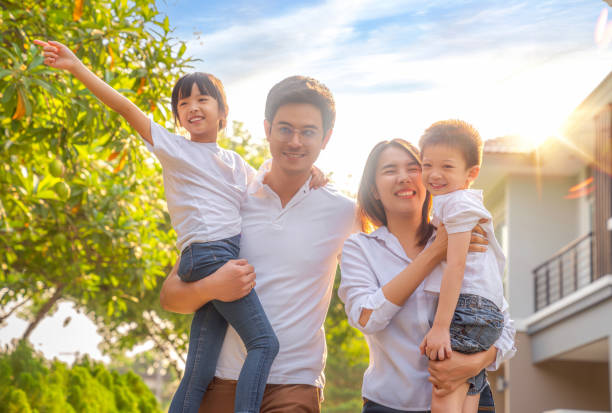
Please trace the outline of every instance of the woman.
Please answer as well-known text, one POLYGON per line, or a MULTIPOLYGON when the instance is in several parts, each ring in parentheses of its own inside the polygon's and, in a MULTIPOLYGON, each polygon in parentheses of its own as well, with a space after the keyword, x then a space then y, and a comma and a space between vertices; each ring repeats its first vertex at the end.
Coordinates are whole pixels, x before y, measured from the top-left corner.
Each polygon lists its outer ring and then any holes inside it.
MULTIPOLYGON (((441 227, 432 243, 433 226, 429 222, 431 198, 421 181, 421 166, 418 150, 406 141, 398 139, 379 143, 372 150, 366 163, 358 194, 358 202, 364 231, 377 227, 376 231, 354 234, 345 243, 342 254, 341 268, 342 278, 339 290, 350 324, 364 333, 370 349, 370 364, 364 375, 362 390, 364 401, 363 413, 429 411, 431 402, 431 382, 442 396, 487 366, 497 367, 502 360, 512 357, 514 330, 504 307, 505 327, 501 337, 489 350, 471 355, 454 352, 447 361, 430 362, 420 353, 419 346, 430 327, 436 308, 434 297, 423 291, 422 280, 446 257, 446 231, 441 227)), ((470 250, 477 251, 479 247, 473 244, 470 250)))

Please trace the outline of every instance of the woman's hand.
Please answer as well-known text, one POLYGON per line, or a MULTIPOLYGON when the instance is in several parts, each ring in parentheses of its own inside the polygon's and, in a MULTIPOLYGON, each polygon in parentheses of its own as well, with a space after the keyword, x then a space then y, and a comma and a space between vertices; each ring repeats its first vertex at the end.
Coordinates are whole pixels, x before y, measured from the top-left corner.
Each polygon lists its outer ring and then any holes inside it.
POLYGON ((437 257, 439 257, 440 261, 446 259, 447 250, 448 244, 448 235, 444 225, 440 224, 436 230, 436 234, 434 240, 428 249, 433 249, 435 252, 437 257))
MULTIPOLYGON (((471 237, 470 244, 468 251, 471 252, 486 252, 487 250, 488 241, 485 230, 478 224, 473 228, 471 237)), ((488 220, 483 218, 478 222, 482 223, 486 223, 488 220)))
POLYGON ((493 346, 485 351, 468 355, 454 351, 451 358, 441 361, 430 361, 428 369, 430 376, 428 380, 434 385, 434 393, 438 396, 442 397, 451 393, 470 378, 475 376, 484 368, 494 362, 497 352, 496 346, 493 346))
POLYGON ((62 69, 72 71, 80 62, 80 61, 69 48, 59 42, 51 41, 46 42, 39 40, 32 41, 43 48, 44 63, 49 66, 58 69, 62 69))

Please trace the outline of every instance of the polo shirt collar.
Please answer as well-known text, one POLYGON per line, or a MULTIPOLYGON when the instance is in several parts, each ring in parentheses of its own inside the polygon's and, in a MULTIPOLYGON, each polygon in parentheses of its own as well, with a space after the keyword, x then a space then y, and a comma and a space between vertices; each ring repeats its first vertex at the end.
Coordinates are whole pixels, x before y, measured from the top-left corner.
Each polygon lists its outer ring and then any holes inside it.
MULTIPOLYGON (((268 159, 261 165, 248 189, 249 195, 258 196, 262 197, 266 196, 278 197, 276 193, 266 184, 263 182, 266 175, 271 169, 272 159, 268 159)), ((298 202, 311 191, 310 186, 312 175, 311 175, 293 197, 286 206, 287 207, 298 202)))
POLYGON ((364 235, 368 238, 376 240, 380 243, 384 244, 387 249, 395 255, 404 260, 408 262, 412 261, 406 254, 404 250, 396 236, 391 233, 386 226, 381 226, 374 231, 368 234, 364 233, 364 235))

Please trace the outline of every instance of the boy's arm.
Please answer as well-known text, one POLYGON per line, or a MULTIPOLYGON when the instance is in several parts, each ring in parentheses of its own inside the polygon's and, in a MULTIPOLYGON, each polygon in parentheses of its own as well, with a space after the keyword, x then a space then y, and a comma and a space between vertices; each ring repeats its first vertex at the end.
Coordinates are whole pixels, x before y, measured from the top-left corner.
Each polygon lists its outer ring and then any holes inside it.
POLYGON ((432 328, 426 336, 420 346, 422 353, 427 355, 432 360, 443 360, 451 355, 452 351, 450 345, 450 335, 449 330, 460 292, 464 274, 465 264, 471 236, 471 232, 461 232, 448 235, 447 263, 441 283, 439 300, 435 317, 432 328))
POLYGON ((115 90, 109 85, 99 78, 92 72, 64 45, 58 42, 52 41, 46 42, 34 39, 34 43, 44 48, 43 49, 44 63, 54 68, 67 70, 85 85, 96 97, 113 110, 120 114, 140 135, 143 139, 153 145, 150 122, 146 115, 132 102, 115 90))

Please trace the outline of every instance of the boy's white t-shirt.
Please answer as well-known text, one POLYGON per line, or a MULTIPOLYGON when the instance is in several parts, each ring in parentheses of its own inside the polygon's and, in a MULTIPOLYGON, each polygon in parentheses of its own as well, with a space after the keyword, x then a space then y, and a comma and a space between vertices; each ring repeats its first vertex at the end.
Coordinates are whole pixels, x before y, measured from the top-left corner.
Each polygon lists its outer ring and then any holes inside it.
POLYGON ((172 225, 177 234, 177 246, 181 251, 191 243, 216 241, 238 235, 241 230, 240 206, 246 196, 248 184, 255 175, 255 170, 235 152, 221 148, 215 143, 204 143, 192 141, 168 131, 151 120, 151 133, 153 145, 145 141, 147 147, 159 160, 162 166, 166 199, 172 225))
MULTIPOLYGON (((468 252, 467 256, 461 293, 478 295, 493 301, 501 310, 503 301, 503 289, 502 278, 505 266, 505 257, 499 244, 495 237, 491 214, 486 209, 483 204, 482 190, 464 189, 433 197, 433 223, 436 227, 440 222, 444 224, 448 234, 471 231, 478 224, 480 219, 484 218, 489 220, 480 226, 485 230, 488 241, 488 247, 486 252, 468 252)), ((447 263, 442 261, 425 280, 424 287, 426 291, 439 294, 443 273, 447 263)))

